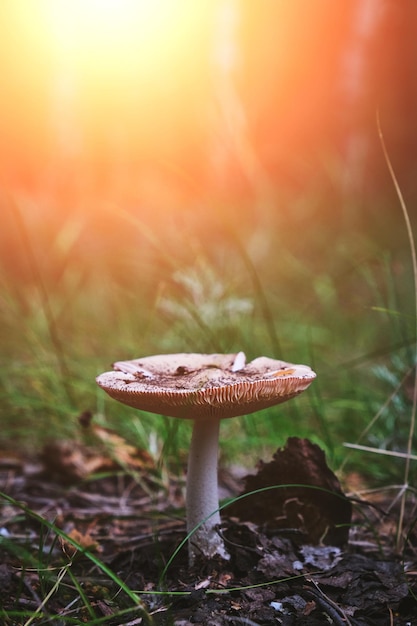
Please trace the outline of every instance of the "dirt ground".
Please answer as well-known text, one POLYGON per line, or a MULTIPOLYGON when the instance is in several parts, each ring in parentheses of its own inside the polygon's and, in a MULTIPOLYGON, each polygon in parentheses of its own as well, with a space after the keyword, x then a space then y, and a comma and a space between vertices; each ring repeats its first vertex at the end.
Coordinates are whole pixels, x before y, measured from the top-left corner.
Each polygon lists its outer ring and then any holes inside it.
POLYGON ((0 513, 0 603, 2 624, 104 624, 112 626, 144 624, 185 626, 194 625, 310 625, 329 624, 359 626, 417 625, 417 503, 415 497, 407 499, 403 541, 397 550, 399 506, 390 490, 359 497, 344 495, 337 480, 326 465, 322 451, 305 440, 293 439, 268 462, 260 464, 246 480, 233 471, 220 471, 219 482, 221 498, 256 491, 223 509, 221 532, 231 557, 229 561, 198 561, 192 569, 188 567, 186 545, 177 550, 185 536, 183 480, 164 477, 152 469, 147 455, 137 456, 134 471, 115 470, 114 460, 97 457, 74 443, 52 444, 35 463, 4 454, 0 458, 0 490, 21 504, 2 498, 0 513), (94 556, 133 591, 140 591, 140 605, 135 607, 131 597, 97 563, 94 556), (71 543, 40 522, 47 520, 84 548, 77 551, 71 543))

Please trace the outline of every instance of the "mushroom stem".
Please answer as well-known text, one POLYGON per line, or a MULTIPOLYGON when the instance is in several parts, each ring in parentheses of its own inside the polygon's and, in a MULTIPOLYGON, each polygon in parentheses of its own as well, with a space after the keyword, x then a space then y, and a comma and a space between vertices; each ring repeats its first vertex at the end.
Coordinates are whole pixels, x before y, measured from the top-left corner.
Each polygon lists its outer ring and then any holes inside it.
POLYGON ((218 444, 220 420, 212 417, 207 419, 195 419, 194 424, 188 462, 186 503, 187 513, 187 533, 193 532, 189 540, 189 561, 191 565, 199 554, 207 558, 217 555, 229 560, 230 556, 226 551, 223 541, 216 529, 220 522, 218 494, 218 478, 217 474, 218 460, 218 444))

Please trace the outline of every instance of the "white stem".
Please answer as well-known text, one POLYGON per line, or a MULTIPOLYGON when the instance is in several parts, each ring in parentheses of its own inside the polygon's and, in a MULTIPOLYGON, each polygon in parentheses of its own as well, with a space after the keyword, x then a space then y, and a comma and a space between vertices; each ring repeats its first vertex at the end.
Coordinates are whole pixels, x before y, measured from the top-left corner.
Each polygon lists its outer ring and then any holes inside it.
POLYGON ((218 458, 218 445, 220 421, 216 418, 198 419, 194 423, 188 462, 186 503, 187 513, 187 533, 194 531, 189 540, 189 560, 191 565, 199 554, 208 558, 218 555, 225 559, 230 558, 216 529, 220 522, 218 494, 218 478, 217 474, 218 458), (205 520, 195 531, 193 530, 204 520, 205 520))

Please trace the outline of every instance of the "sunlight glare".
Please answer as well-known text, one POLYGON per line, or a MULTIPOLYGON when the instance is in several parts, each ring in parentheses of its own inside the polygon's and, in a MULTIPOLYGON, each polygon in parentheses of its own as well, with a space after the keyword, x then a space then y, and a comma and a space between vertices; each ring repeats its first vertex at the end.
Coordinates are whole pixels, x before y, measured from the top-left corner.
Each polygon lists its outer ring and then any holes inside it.
POLYGON ((108 59, 113 65, 128 52, 155 53, 169 41, 176 27, 180 3, 175 0, 43 0, 43 15, 45 35, 52 40, 53 52, 65 56, 73 62, 88 63, 90 54, 102 59, 104 65, 108 59))
POLYGON ((50 0, 46 0, 45 7, 52 23, 64 30, 75 26, 84 29, 93 29, 90 34, 98 33, 100 34, 129 29, 134 25, 142 24, 142 26, 148 28, 156 23, 168 12, 173 8, 176 0, 50 0))

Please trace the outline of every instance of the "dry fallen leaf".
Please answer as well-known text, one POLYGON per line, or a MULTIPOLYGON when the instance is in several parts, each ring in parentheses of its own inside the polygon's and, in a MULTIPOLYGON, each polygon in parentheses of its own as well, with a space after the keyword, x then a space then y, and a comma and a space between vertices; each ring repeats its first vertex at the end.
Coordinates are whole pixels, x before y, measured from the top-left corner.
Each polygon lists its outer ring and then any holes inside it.
POLYGON ((41 456, 44 468, 44 473, 49 477, 63 484, 68 485, 74 484, 96 472, 115 469, 115 463, 109 458, 102 455, 79 443, 72 441, 53 441, 46 444, 43 449, 41 456))
POLYGON ((44 446, 41 456, 45 474, 56 481, 66 485, 74 484, 98 472, 114 471, 120 468, 127 471, 148 473, 155 468, 155 463, 153 458, 146 450, 140 449, 130 444, 122 437, 113 431, 91 422, 91 415, 88 411, 79 416, 79 422, 92 438, 92 448, 79 442, 69 441, 51 441, 44 446))
MULTIPOLYGON (((94 552, 101 552, 102 549, 98 542, 93 538, 89 532, 85 533, 82 533, 75 528, 68 533, 68 537, 72 539, 80 545, 84 550, 88 550, 94 552)), ((60 536, 59 539, 62 551, 70 558, 72 558, 77 554, 78 550, 75 546, 64 538, 60 536)))
POLYGON ((111 456, 121 467, 133 470, 155 469, 155 463, 152 457, 146 450, 140 449, 130 444, 122 437, 112 430, 100 426, 96 424, 90 424, 92 434, 103 444, 105 445, 111 456))

